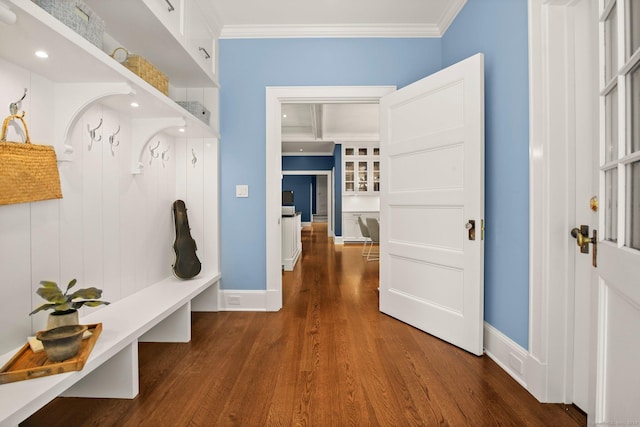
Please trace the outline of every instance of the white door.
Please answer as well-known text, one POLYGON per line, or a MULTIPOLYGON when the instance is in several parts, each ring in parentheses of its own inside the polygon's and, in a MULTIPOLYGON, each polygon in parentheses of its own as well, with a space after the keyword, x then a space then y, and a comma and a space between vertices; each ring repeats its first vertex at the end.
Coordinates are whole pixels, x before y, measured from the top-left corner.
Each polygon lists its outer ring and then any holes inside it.
POLYGON ((605 2, 600 0, 600 38, 601 42, 600 109, 599 190, 600 204, 597 255, 597 288, 592 306, 592 322, 590 371, 592 376, 589 414, 591 423, 613 425, 638 425, 640 421, 640 325, 640 51, 640 3, 635 0, 612 0, 605 2))
POLYGON ((381 311, 477 355, 483 354, 483 276, 484 254, 483 230, 484 202, 484 58, 481 53, 381 98, 381 168, 383 172, 380 199, 380 307, 381 311))

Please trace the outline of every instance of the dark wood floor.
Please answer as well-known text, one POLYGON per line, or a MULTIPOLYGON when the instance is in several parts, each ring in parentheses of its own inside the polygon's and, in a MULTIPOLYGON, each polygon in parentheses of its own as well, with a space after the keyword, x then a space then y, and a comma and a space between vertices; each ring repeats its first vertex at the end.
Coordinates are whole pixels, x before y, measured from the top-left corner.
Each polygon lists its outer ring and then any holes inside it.
POLYGON ((237 312, 193 313, 192 341, 187 344, 140 343, 140 395, 132 400, 58 398, 24 422, 23 426, 417 426, 574 426, 587 425, 584 416, 572 406, 539 403, 490 359, 471 355, 379 312, 377 302, 378 263, 364 261, 357 245, 334 246, 326 237, 326 226, 318 225, 303 232, 303 254, 294 272, 283 272, 284 308, 278 313, 237 312))

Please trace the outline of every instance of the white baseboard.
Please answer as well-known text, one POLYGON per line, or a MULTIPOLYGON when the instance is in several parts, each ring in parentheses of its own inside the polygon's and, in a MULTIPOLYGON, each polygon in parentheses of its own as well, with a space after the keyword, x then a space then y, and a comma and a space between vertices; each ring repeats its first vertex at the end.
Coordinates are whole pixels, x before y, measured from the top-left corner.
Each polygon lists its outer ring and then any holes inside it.
POLYGON ((312 226, 312 222, 301 222, 301 226, 304 228, 306 227, 310 227, 312 226))
POLYGON ((528 374, 527 369, 529 362, 529 353, 524 349, 501 332, 486 322, 484 324, 484 341, 485 353, 512 377, 526 389, 528 390, 526 379, 528 374))
POLYGON ((228 290, 224 289, 219 291, 220 299, 220 311, 267 311, 267 290, 228 290))
POLYGON ((343 245, 344 243, 343 237, 341 236, 334 236, 334 244, 339 245, 343 245))
POLYGON ((296 251, 292 258, 287 258, 282 260, 283 270, 286 271, 293 271, 295 267, 295 265, 298 259, 301 254, 301 248, 296 251))

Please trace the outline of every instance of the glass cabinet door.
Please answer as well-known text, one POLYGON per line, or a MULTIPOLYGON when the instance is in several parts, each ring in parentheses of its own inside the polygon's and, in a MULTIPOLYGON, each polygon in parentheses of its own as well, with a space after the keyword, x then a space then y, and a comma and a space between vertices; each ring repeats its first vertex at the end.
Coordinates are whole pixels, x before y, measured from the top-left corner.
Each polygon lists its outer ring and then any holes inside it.
POLYGON ((373 164, 373 191, 375 192, 379 192, 380 190, 380 161, 374 161, 373 164))
POLYGON ((380 189, 380 147, 343 147, 343 179, 344 183, 343 188, 345 193, 358 194, 367 194, 379 193, 380 189))
POLYGON ((343 164, 345 165, 344 188, 345 192, 355 192, 355 162, 351 161, 347 161, 343 164))
POLYGON ((368 191, 368 161, 358 161, 358 191, 362 192, 364 191, 368 191))

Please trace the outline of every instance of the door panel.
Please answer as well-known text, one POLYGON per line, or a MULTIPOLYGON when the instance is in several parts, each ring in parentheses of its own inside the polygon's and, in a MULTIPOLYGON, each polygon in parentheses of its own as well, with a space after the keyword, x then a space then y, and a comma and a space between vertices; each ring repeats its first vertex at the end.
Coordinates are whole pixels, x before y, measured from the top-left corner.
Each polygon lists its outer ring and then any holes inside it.
POLYGON ((431 246, 439 248, 445 248, 462 251, 464 243, 464 236, 459 233, 443 233, 443 229, 455 229, 459 224, 464 222, 462 209, 445 207, 441 208, 415 207, 400 206, 389 209, 389 232, 390 240, 423 246, 431 246))
MULTIPOLYGON (((405 153, 394 156, 393 149, 390 153, 389 167, 391 192, 396 192, 410 190, 423 190, 445 188, 463 188, 464 170, 464 150, 462 144, 439 140, 440 144, 451 144, 421 151, 412 151, 408 143, 402 147, 405 153), (423 166, 429 164, 429 169, 423 166)), ((459 141, 463 138, 459 135, 454 141, 459 141)), ((420 141, 423 145, 428 145, 428 141, 420 141)))
POLYGON ((592 336, 596 341, 595 357, 591 367, 594 377, 595 422, 606 424, 637 424, 640 419, 640 389, 636 386, 640 380, 640 369, 637 356, 640 349, 640 288, 638 279, 640 275, 640 251, 634 248, 634 223, 640 212, 634 204, 634 196, 640 189, 640 182, 631 178, 630 165, 640 158, 640 149, 634 129, 640 117, 634 109, 640 94, 634 86, 635 72, 640 66, 640 50, 630 42, 640 26, 640 22, 630 9, 637 7, 636 1, 612 0, 600 4, 600 39, 602 48, 600 62, 608 66, 601 67, 600 84, 600 122, 601 128, 599 168, 595 171, 599 177, 600 198, 605 206, 600 210, 599 228, 606 231, 599 242, 597 274, 598 282, 597 306, 592 314, 596 320, 592 336), (614 98, 618 104, 611 103, 614 98))
POLYGON ((477 355, 483 353, 483 244, 481 228, 484 211, 484 106, 483 54, 478 54, 381 99, 381 170, 385 171, 381 193, 380 280, 380 310, 388 314, 477 355), (476 240, 469 240, 470 233, 465 227, 470 219, 476 223, 476 240))

